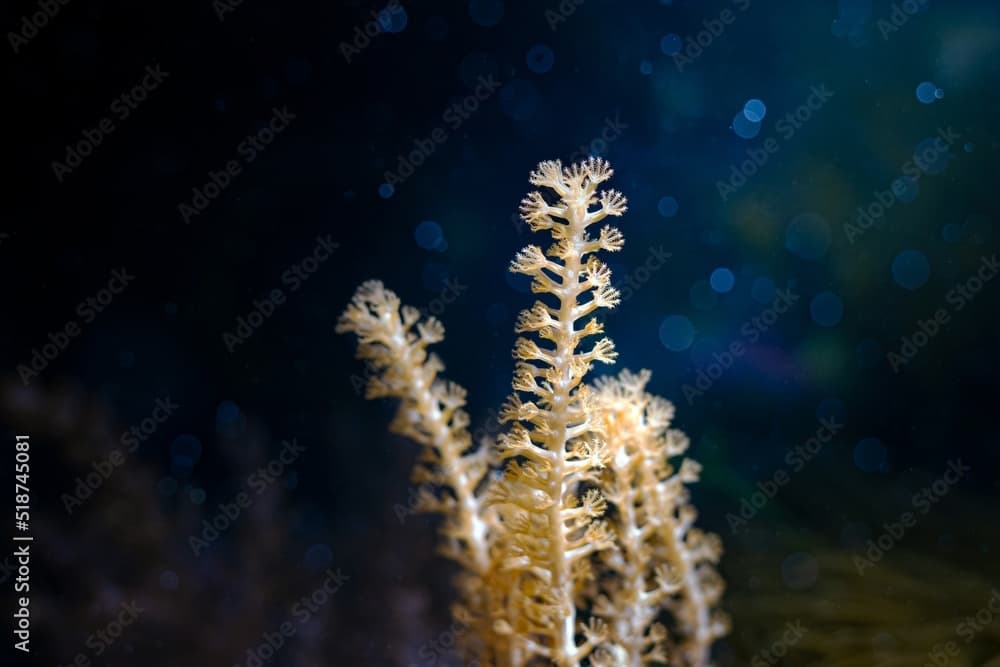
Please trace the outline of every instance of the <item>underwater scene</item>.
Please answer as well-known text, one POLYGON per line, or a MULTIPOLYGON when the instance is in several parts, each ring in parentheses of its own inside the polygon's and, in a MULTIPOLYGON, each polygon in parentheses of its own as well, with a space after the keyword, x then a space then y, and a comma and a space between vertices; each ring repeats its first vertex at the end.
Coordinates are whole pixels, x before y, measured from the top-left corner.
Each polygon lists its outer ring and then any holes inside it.
POLYGON ((11 171, 0 229, 0 264, 9 301, 0 335, 0 435, 6 443, 6 545, 0 556, 8 664, 93 667, 1000 667, 1000 315, 1000 3, 984 0, 461 0, 120 2, 21 0, 3 6, 11 171))

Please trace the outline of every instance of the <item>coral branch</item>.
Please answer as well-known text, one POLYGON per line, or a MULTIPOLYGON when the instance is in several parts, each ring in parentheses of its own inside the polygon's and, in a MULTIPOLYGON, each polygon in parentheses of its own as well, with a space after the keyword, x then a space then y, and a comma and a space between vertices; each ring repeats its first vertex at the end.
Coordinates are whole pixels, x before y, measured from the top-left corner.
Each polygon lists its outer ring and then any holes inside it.
POLYGON ((594 158, 565 167, 558 161, 541 162, 530 176, 531 183, 552 192, 530 192, 521 203, 521 215, 534 232, 548 232, 552 242, 547 251, 530 244, 516 254, 509 270, 532 277, 531 289, 542 297, 517 318, 512 393, 500 409, 500 420, 510 426, 494 443, 472 449, 464 388, 439 377, 444 365, 427 347, 444 339, 442 323, 404 305, 378 281, 363 283, 339 321, 338 330, 358 335, 358 354, 378 372, 368 381, 367 396, 401 399, 391 428, 424 446, 412 479, 427 485, 418 492, 419 507, 445 515, 441 552, 464 568, 457 581, 462 597, 453 613, 469 630, 463 643, 466 656, 491 667, 535 667, 544 663, 562 667, 635 667, 666 663, 673 667, 705 667, 712 642, 726 631, 726 618, 715 609, 724 588, 713 567, 722 553, 719 539, 693 527, 696 515, 685 486, 697 481, 702 467, 687 458, 676 469, 668 460, 683 455, 690 444, 682 432, 669 428, 674 412, 672 404, 645 392, 649 371, 584 382, 595 363, 614 364, 618 353, 594 313, 620 303, 609 269, 594 253, 621 251, 625 240, 618 228, 602 226, 595 239, 588 227, 627 210, 626 198, 616 190, 597 190, 614 173, 606 161, 594 158), (661 621, 671 615, 670 632, 661 621))

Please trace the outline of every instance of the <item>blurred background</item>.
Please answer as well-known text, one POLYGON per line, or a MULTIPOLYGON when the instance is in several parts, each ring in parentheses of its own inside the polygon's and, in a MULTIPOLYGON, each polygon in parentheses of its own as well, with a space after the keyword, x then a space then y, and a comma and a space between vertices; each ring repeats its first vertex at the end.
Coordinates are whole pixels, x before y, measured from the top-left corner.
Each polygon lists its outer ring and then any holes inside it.
MULTIPOLYGON (((353 359, 354 341, 332 330, 357 283, 374 277, 446 325, 445 375, 469 388, 473 432, 497 434, 496 411, 510 388, 514 319, 533 299, 506 263, 533 235, 515 215, 531 169, 543 159, 608 158, 631 208, 620 224, 627 246, 610 261, 624 303, 605 318, 623 368, 653 370, 651 390, 671 400, 705 470, 693 493, 702 526, 721 534, 733 632, 715 648, 718 665, 985 665, 1000 657, 997 447, 997 129, 1000 122, 1000 6, 986 0, 656 1, 591 0, 281 3, 264 0, 139 3, 56 0, 4 4, 8 174, 0 233, 0 263, 6 295, 0 421, 6 443, 30 433, 32 446, 32 664, 459 666, 449 611, 451 565, 434 555, 436 520, 410 512, 415 446, 385 431, 395 406, 363 400, 364 364, 353 359)), ((11 609, 12 560, 5 560, 0 574, 11 609)))

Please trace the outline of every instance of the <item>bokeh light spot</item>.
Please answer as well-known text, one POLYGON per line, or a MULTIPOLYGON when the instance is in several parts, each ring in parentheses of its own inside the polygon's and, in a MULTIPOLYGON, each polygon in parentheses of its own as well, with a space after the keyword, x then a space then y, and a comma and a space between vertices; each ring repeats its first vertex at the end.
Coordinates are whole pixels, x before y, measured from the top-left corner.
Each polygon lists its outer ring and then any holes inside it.
POLYGON ((731 126, 734 132, 740 137, 744 139, 752 139, 758 135, 762 126, 760 122, 755 122, 749 119, 742 110, 735 115, 731 126))
POLYGON ((781 568, 783 581, 788 588, 795 590, 803 590, 814 586, 817 580, 819 568, 816 559, 806 553, 799 552, 790 555, 783 560, 781 568))
POLYGON ((229 427, 234 425, 240 420, 240 410, 237 404, 229 400, 223 400, 218 406, 216 412, 216 426, 220 429, 229 427))
POLYGON ((928 137, 921 141, 915 148, 913 157, 917 167, 929 174, 939 174, 944 172, 947 168, 953 156, 946 145, 943 151, 940 146, 940 137, 928 137))
POLYGON ((710 283, 713 290, 719 293, 727 293, 731 291, 735 284, 735 276, 730 269, 723 267, 718 267, 710 274, 710 283))
POLYGON ((527 80, 515 79, 503 86, 500 92, 500 101, 503 112, 513 119, 519 121, 526 120, 534 115, 541 102, 541 98, 535 86, 527 80))
POLYGON ((915 200, 919 194, 919 182, 908 176, 903 176, 894 180, 891 185, 891 190, 898 200, 905 203, 909 203, 915 200))
POLYGON ((827 398, 822 400, 817 407, 816 414, 817 419, 828 419, 843 420, 845 416, 845 405, 843 401, 838 398, 827 398))
POLYGON ((937 87, 935 84, 929 81, 924 81, 919 84, 916 89, 916 96, 919 101, 924 104, 931 104, 937 99, 935 94, 937 87))
POLYGON ((812 300, 810 304, 810 313, 813 320, 816 324, 826 327, 834 327, 841 321, 844 311, 843 301, 833 292, 828 290, 817 294, 812 300))
POLYGON ((814 213, 803 213, 794 217, 787 226, 785 236, 785 248, 802 259, 814 261, 825 255, 831 245, 832 235, 829 224, 822 216, 814 213))
POLYGON ((892 264, 892 272, 894 281, 900 286, 906 289, 915 290, 923 286, 929 280, 930 266, 928 259, 922 252, 915 250, 904 250, 897 254, 892 264))
POLYGON ((384 32, 391 33, 399 33, 404 30, 408 22, 408 16, 406 10, 400 3, 396 2, 389 5, 378 14, 378 22, 379 26, 384 32))
POLYGON ((874 472, 885 471, 888 466, 888 457, 887 450, 883 443, 878 438, 868 437, 858 442, 854 449, 853 458, 855 465, 861 470, 865 472, 874 472))
POLYGON ((195 436, 190 434, 182 434, 175 438, 170 447, 170 455, 172 459, 184 459, 191 462, 191 466, 200 460, 202 452, 202 446, 199 439, 195 436))
POLYGON ((670 33, 661 37, 660 44, 661 51, 666 55, 672 56, 675 55, 681 51, 683 44, 682 39, 677 33, 670 33))
POLYGON ((306 568, 313 572, 319 572, 330 566, 333 560, 333 553, 331 548, 326 544, 314 544, 307 549, 304 556, 304 564, 306 568))
POLYGON ((470 0, 469 5, 469 14, 474 23, 484 27, 492 27, 498 24, 504 16, 504 3, 500 0, 470 0))
POLYGON ((554 64, 555 58, 553 50, 547 46, 542 44, 537 44, 529 49, 526 56, 527 65, 530 70, 538 74, 543 74, 549 72, 552 68, 554 64))
POLYGON ((171 591, 177 590, 179 586, 179 578, 175 571, 166 570, 161 573, 159 580, 160 585, 164 590, 171 591))
POLYGON ((686 350, 690 347, 694 340, 695 336, 695 328, 691 322, 687 317, 680 315, 671 315, 664 319, 661 324, 659 330, 659 337, 663 345, 669 350, 677 352, 686 350))
POLYGON ((766 114, 766 105, 759 99, 754 98, 746 102, 743 109, 744 116, 750 121, 756 123, 760 123, 764 118, 766 114))
POLYGON ((679 205, 676 199, 672 196, 665 196, 660 198, 657 204, 657 210, 662 217, 671 218, 675 216, 679 209, 679 205))
POLYGON ((955 223, 950 223, 945 225, 942 231, 942 236, 946 242, 952 243, 956 243, 960 241, 962 233, 962 227, 955 223))
POLYGON ((426 250, 433 250, 438 248, 444 240, 443 230, 437 222, 431 221, 423 221, 415 227, 414 235, 418 246, 426 250))

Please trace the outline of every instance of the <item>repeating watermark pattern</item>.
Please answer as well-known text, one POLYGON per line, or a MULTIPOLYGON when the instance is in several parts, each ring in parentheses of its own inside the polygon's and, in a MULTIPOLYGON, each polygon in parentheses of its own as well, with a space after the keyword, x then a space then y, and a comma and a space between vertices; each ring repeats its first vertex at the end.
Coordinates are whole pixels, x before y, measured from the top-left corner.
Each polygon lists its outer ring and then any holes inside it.
POLYGON ((605 155, 610 145, 617 141, 630 126, 620 119, 620 110, 615 110, 613 118, 611 115, 606 116, 600 130, 592 139, 576 148, 569 158, 569 163, 575 163, 591 156, 598 157, 605 155))
MULTIPOLYGON (((994 588, 990 590, 991 595, 984 606, 971 615, 959 621, 954 631, 966 646, 991 625, 1000 615, 1000 591, 994 588)), ((922 667, 946 667, 960 654, 962 650, 955 640, 936 643, 928 653, 926 661, 922 667)))
POLYGON ((991 596, 985 605, 973 615, 964 618, 956 627, 956 634, 963 639, 966 644, 970 643, 975 637, 981 633, 1000 617, 1000 591, 995 588, 990 590, 991 596))
POLYGON ((243 171, 244 166, 252 164, 289 126, 298 117, 287 109, 287 105, 280 108, 272 108, 272 115, 264 127, 252 134, 246 136, 236 147, 236 157, 227 161, 219 170, 209 170, 208 180, 200 186, 193 187, 191 199, 177 204, 177 211, 185 224, 190 224, 191 220, 199 215, 230 186, 243 171))
POLYGON ((308 279, 318 271, 321 267, 341 245, 333 241, 331 235, 318 236, 313 249, 301 260, 293 264, 281 274, 281 284, 288 288, 288 293, 280 287, 265 291, 260 298, 254 300, 251 310, 245 315, 237 316, 233 331, 224 331, 220 336, 229 354, 233 354, 237 347, 248 341, 253 335, 277 310, 282 305, 286 303, 289 294, 297 292, 308 279))
POLYGON ((127 430, 120 437, 121 448, 115 448, 105 457, 91 461, 92 470, 86 474, 76 478, 72 493, 63 493, 60 497, 67 515, 71 516, 78 509, 102 487, 118 468, 124 464, 128 455, 137 451, 141 444, 153 435, 163 423, 167 421, 180 407, 169 397, 156 399, 154 407, 149 416, 127 430))
POLYGON ((574 15, 579 7, 584 4, 585 0, 561 0, 555 7, 551 7, 545 11, 544 15, 547 25, 552 32, 556 32, 561 24, 566 22, 570 17, 574 15))
POLYGON ((245 660, 235 663, 235 667, 261 667, 273 659, 289 640, 296 636, 300 627, 308 623, 320 610, 351 578, 338 570, 329 569, 325 571, 326 577, 322 584, 308 595, 302 597, 292 605, 287 618, 272 631, 264 632, 261 636, 261 642, 247 650, 245 660))
MULTIPOLYGON (((703 29, 692 35, 688 35, 682 42, 683 46, 680 51, 673 55, 673 61, 679 73, 683 73, 685 67, 694 64, 715 41, 725 32, 727 27, 735 22, 738 15, 731 9, 727 7, 722 10, 716 18, 702 20, 703 29)), ((751 5, 751 0, 731 0, 731 2, 741 13, 746 11, 751 5)))
POLYGON ((445 280, 445 283, 439 294, 424 306, 418 309, 422 317, 434 316, 439 318, 446 308, 457 300, 462 294, 468 290, 468 286, 460 283, 456 277, 450 277, 445 280))
POLYGON ((197 535, 189 535, 188 544, 195 557, 199 556, 213 544, 227 531, 233 526, 243 513, 253 505, 257 497, 261 496, 279 480, 290 466, 296 462, 307 449, 306 445, 299 445, 294 437, 291 441, 285 441, 278 456, 256 470, 247 477, 244 484, 245 489, 238 492, 230 502, 219 503, 216 515, 202 521, 202 531, 197 535))
POLYGON ((347 64, 351 63, 353 59, 369 46, 377 36, 385 32, 386 25, 390 24, 395 15, 403 10, 399 0, 390 0, 384 9, 380 11, 373 10, 370 14, 370 19, 361 24, 355 25, 350 41, 341 41, 337 48, 347 64))
POLYGON ((798 620, 787 623, 781 636, 766 649, 757 652, 751 659, 751 667, 770 667, 781 663, 792 647, 799 643, 809 630, 798 620))
POLYGON ((731 532, 735 535, 749 523, 778 493, 791 480, 791 476, 799 472, 810 462, 817 457, 827 443, 833 440, 834 436, 844 428, 844 424, 838 422, 833 418, 820 418, 820 425, 812 436, 801 444, 787 451, 784 461, 787 468, 777 468, 768 480, 756 482, 756 490, 748 496, 741 499, 737 515, 729 512, 726 517, 731 532))
POLYGON ((56 181, 60 184, 96 150, 119 127, 116 122, 121 123, 128 119, 149 96, 170 76, 170 72, 166 72, 158 65, 145 67, 145 73, 139 82, 130 89, 116 97, 109 106, 110 115, 102 117, 93 127, 84 128, 81 137, 74 142, 65 146, 63 161, 53 160, 51 166, 56 181))
POLYGON ((666 252, 662 246, 651 246, 643 263, 634 270, 627 273, 615 286, 619 291, 621 304, 628 301, 650 281, 653 275, 661 269, 673 253, 666 252))
POLYGON ((900 3, 893 3, 887 17, 881 19, 877 22, 877 26, 884 41, 888 40, 890 36, 908 24, 913 17, 929 5, 929 0, 904 0, 900 3))
POLYGON ((927 319, 919 319, 916 328, 912 333, 901 338, 899 349, 888 353, 887 360, 894 373, 898 374, 900 370, 914 360, 921 350, 927 347, 932 339, 936 337, 951 321, 952 313, 961 312, 979 295, 984 288, 1000 271, 1000 260, 994 255, 981 257, 980 264, 975 274, 953 286, 946 294, 945 300, 952 308, 944 307, 939 308, 927 319))
POLYGON ((465 96, 461 101, 450 104, 441 114, 442 125, 435 126, 426 136, 413 139, 413 149, 406 153, 397 155, 395 171, 386 170, 383 175, 384 183, 394 188, 403 183, 436 152, 437 148, 445 143, 453 133, 459 129, 501 86, 492 74, 487 76, 480 76, 471 93, 465 96))
POLYGON ((17 32, 8 32, 7 39, 15 55, 19 54, 20 50, 39 34, 47 25, 59 15, 63 7, 69 4, 73 0, 39 0, 36 11, 31 14, 22 17, 20 28, 17 32))
POLYGON ((227 15, 235 11, 244 4, 244 0, 213 0, 212 6, 217 18, 220 22, 224 22, 227 15))
MULTIPOLYGON (((853 556, 854 564, 860 576, 880 562, 887 552, 896 546, 906 534, 908 530, 916 525, 918 516, 910 511, 905 511, 895 520, 883 524, 884 532, 874 539, 868 539, 864 556, 858 555, 853 556)), ((924 516, 950 492, 953 487, 972 470, 959 458, 948 462, 948 467, 942 476, 913 495, 911 499, 911 506, 924 516)))
MULTIPOLYGON (((737 192, 771 160, 769 159, 781 150, 782 144, 774 136, 770 136, 755 148, 751 147, 746 150, 747 159, 730 165, 728 180, 717 180, 715 184, 719 195, 724 203, 737 192)), ((835 91, 829 90, 825 84, 811 87, 810 94, 804 102, 775 122, 774 131, 784 142, 790 141, 814 116, 835 95, 835 91)))
POLYGON ((81 335, 84 326, 93 322, 99 314, 108 308, 116 296, 121 294, 136 277, 124 267, 113 270, 107 284, 94 295, 80 302, 74 311, 80 319, 71 319, 54 333, 48 332, 47 341, 39 348, 32 348, 31 357, 27 362, 19 364, 16 369, 24 385, 28 386, 31 380, 40 375, 70 344, 74 338, 81 335))
MULTIPOLYGON (((448 278, 439 294, 426 305, 417 309, 424 318, 430 315, 439 318, 446 308, 457 300, 459 296, 467 290, 468 286, 460 283, 457 278, 448 278)), ((379 374, 378 369, 373 366, 369 360, 364 360, 365 369, 360 375, 352 374, 349 379, 356 396, 363 396, 370 378, 379 374)))
MULTIPOLYGON (((468 627, 455 620, 450 627, 444 631, 436 638, 422 644, 418 650, 418 657, 422 662, 418 664, 411 662, 407 667, 432 667, 451 664, 447 658, 454 652, 457 645, 457 640, 468 631, 468 627)), ((482 667, 480 661, 473 660, 463 667, 482 667)))
POLYGON ((904 178, 914 185, 925 175, 938 160, 949 153, 951 146, 963 136, 949 126, 945 128, 938 128, 936 136, 929 146, 914 154, 913 160, 909 160, 900 167, 901 178, 895 179, 892 186, 885 190, 876 190, 873 194, 873 199, 867 204, 857 208, 854 223, 844 223, 843 230, 849 243, 852 244, 884 217, 900 198, 906 184, 904 178))
POLYGON ((104 627, 89 635, 85 641, 85 646, 90 652, 81 651, 64 667, 89 667, 92 663, 92 659, 100 658, 123 634, 125 629, 136 622, 145 611, 135 600, 122 604, 117 616, 104 627))
POLYGON ((693 405, 695 400, 709 391, 723 374, 732 367, 739 358, 746 354, 749 346, 757 343, 763 334, 767 332, 777 321, 781 315, 788 312, 799 300, 801 296, 790 289, 778 289, 770 306, 754 317, 743 322, 740 327, 741 337, 732 341, 722 352, 712 353, 713 361, 706 366, 699 368, 693 385, 688 383, 682 384, 682 392, 689 406, 693 405))

